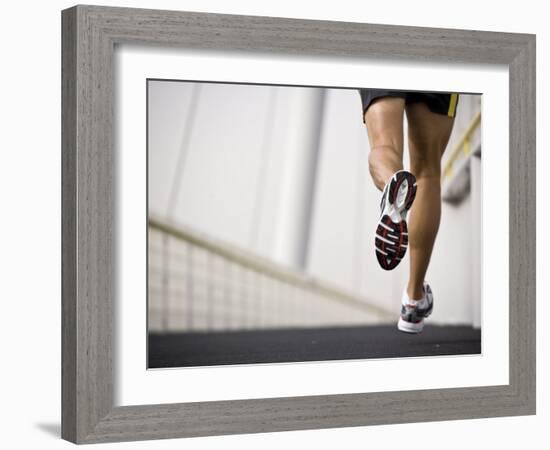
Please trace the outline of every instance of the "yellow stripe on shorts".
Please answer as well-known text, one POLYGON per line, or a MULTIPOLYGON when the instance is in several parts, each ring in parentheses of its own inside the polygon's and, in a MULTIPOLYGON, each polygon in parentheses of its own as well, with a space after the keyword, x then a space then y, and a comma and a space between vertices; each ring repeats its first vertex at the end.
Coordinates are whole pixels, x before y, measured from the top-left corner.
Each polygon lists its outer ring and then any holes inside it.
POLYGON ((456 112, 456 107, 458 99, 458 94, 456 93, 451 94, 451 95, 448 112, 448 117, 454 117, 456 112))

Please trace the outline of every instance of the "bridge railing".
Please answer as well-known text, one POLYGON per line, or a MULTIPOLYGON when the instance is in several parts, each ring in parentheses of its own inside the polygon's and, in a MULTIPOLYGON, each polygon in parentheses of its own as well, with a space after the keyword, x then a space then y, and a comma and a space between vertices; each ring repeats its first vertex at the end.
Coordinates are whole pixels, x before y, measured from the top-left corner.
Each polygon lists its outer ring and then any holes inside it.
POLYGON ((191 229, 167 223, 154 218, 148 218, 148 326, 151 332, 168 332, 299 327, 340 326, 395 321, 395 312, 387 311, 360 297, 301 272, 293 270, 226 243, 217 241, 191 229))

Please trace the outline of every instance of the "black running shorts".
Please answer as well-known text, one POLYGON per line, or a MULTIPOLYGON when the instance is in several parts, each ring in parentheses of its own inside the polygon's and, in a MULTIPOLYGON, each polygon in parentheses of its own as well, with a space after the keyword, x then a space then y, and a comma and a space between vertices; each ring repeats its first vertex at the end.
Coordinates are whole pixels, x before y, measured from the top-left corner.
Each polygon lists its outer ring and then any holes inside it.
POLYGON ((408 104, 421 102, 425 103, 432 112, 450 117, 455 117, 458 100, 458 93, 432 93, 416 92, 396 91, 373 89, 359 89, 362 103, 363 119, 366 111, 375 99, 386 97, 397 97, 405 99, 405 104, 408 104))

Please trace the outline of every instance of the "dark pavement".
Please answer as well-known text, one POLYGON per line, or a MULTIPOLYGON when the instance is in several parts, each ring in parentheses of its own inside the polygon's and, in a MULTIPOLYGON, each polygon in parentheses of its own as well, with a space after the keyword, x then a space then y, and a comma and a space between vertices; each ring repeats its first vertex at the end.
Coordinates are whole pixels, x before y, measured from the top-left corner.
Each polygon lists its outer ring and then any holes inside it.
POLYGON ((427 324, 423 332, 417 336, 399 332, 394 325, 386 325, 306 329, 279 329, 244 331, 202 332, 163 334, 153 334, 149 336, 149 368, 157 368, 264 363, 336 360, 452 355, 481 354, 481 331, 468 326, 437 326, 427 324))

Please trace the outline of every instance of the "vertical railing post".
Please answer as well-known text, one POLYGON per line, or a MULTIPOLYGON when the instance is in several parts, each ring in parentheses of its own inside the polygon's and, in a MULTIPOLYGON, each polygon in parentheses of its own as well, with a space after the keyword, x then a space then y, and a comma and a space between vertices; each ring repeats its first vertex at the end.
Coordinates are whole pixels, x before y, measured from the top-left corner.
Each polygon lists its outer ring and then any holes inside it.
POLYGON ((288 139, 285 149, 285 166, 280 203, 276 242, 274 256, 275 260, 283 264, 299 269, 304 269, 307 263, 310 229, 316 185, 316 180, 322 129, 322 122, 325 100, 325 89, 300 89, 293 92, 291 115, 291 127, 288 131, 288 139))

